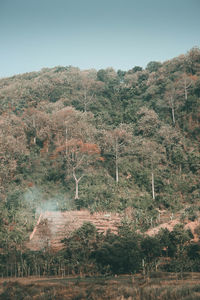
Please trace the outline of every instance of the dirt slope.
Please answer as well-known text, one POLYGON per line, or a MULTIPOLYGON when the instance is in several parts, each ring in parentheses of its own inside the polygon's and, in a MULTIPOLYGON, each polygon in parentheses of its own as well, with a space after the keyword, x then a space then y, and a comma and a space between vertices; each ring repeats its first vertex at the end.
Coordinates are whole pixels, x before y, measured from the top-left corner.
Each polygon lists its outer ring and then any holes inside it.
MULTIPOLYGON (((43 213, 39 216, 38 221, 33 231, 30 236, 30 240, 26 246, 31 250, 41 250, 48 247, 55 251, 62 249, 63 245, 60 241, 71 234, 70 233, 82 226, 84 222, 89 222, 95 225, 98 231, 105 234, 109 228, 113 233, 117 233, 117 227, 121 221, 121 217, 119 214, 100 212, 92 214, 87 210, 81 210, 79 211, 67 211, 63 212, 57 211, 47 211, 43 213)), ((149 229, 146 233, 147 235, 152 236, 156 235, 161 228, 166 228, 170 231, 172 231, 175 225, 184 223, 180 221, 180 214, 173 215, 173 220, 170 215, 165 212, 160 215, 161 217, 158 226, 149 229)), ((194 237, 193 241, 198 241, 200 235, 195 231, 199 227, 200 229, 200 217, 196 221, 185 221, 184 226, 185 229, 190 229, 194 237)))
POLYGON ((92 214, 86 210, 82 210, 78 211, 67 211, 63 212, 55 211, 47 211, 41 214, 35 227, 33 231, 30 236, 30 240, 27 244, 27 247, 31 250, 40 250, 46 247, 50 247, 54 250, 59 250, 64 246, 60 241, 64 238, 68 236, 72 232, 82 226, 84 222, 89 222, 95 225, 98 231, 104 233, 109 229, 114 233, 118 232, 117 231, 117 226, 120 222, 120 218, 119 214, 107 213, 96 213, 92 214))

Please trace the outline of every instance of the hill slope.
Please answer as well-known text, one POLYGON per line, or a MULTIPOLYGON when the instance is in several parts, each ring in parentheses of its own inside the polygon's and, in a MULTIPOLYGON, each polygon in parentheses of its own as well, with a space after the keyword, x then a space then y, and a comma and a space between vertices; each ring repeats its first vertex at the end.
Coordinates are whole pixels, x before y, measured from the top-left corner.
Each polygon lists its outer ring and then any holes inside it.
MULTIPOLYGON (((37 212, 53 207, 61 211, 73 209, 88 208, 91 212, 100 211, 109 211, 122 212, 129 209, 133 210, 133 218, 137 220, 137 226, 146 230, 158 218, 158 209, 166 209, 173 212, 186 208, 189 217, 195 219, 199 206, 199 193, 200 157, 199 153, 200 85, 200 48, 193 48, 187 53, 164 63, 150 62, 145 70, 137 66, 128 71, 116 71, 111 68, 103 70, 81 70, 71 67, 57 67, 11 77, 0 80, 0 156, 1 212, 0 223, 6 236, 12 236, 13 228, 17 237, 16 242, 24 239, 33 228, 34 219, 37 212)), ((1 241, 4 246, 11 242, 2 235, 1 241)))

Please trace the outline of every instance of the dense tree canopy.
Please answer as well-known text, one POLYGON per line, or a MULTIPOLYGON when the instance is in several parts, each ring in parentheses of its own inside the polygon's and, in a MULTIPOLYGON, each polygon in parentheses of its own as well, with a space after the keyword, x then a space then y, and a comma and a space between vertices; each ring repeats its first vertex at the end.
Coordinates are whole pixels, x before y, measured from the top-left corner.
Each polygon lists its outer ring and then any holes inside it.
MULTIPOLYGON (((127 71, 108 69, 82 71, 73 67, 57 67, 11 77, 0 79, 0 200, 2 214, 0 221, 3 234, 0 235, 0 245, 13 245, 11 223, 15 222, 16 243, 30 230, 38 209, 53 198, 60 209, 88 208, 92 211, 103 210, 123 211, 132 208, 136 217, 140 214, 139 223, 146 228, 152 223, 148 221, 156 217, 156 209, 160 208, 174 211, 193 205, 199 206, 199 193, 200 157, 199 153, 200 79, 200 50, 196 47, 185 54, 163 63, 154 61, 149 63, 144 71, 139 65, 127 71), (28 220, 15 217, 21 212, 21 216, 29 216, 28 220)), ((97 260, 101 256, 106 264, 106 255, 110 256, 113 251, 123 257, 124 246, 116 239, 113 243, 101 245, 96 255, 97 260)), ((143 253, 157 241, 148 239, 141 245, 143 253)), ((125 264, 136 265, 134 261, 120 261, 119 269, 123 272, 125 264)), ((115 271, 117 257, 112 256, 111 270, 115 271)), ((133 241, 132 250, 137 257, 139 253, 133 241)), ((171 252, 175 251, 171 236, 171 252)), ((157 252, 148 257, 149 262, 157 252)), ((196 250, 190 247, 188 253, 196 250)))

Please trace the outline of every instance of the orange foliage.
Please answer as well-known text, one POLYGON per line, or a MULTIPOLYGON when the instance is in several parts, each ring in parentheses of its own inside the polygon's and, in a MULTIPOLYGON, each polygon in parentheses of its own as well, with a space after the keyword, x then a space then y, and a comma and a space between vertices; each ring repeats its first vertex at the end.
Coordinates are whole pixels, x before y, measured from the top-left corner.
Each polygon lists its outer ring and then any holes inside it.
POLYGON ((102 157, 98 157, 100 158, 97 160, 104 161, 106 160, 102 157))
POLYGON ((80 151, 81 149, 81 152, 84 152, 92 155, 93 154, 99 154, 100 152, 100 150, 96 144, 86 143, 82 143, 81 147, 80 151))
POLYGON ((65 144, 67 145, 62 145, 56 148, 56 153, 61 152, 67 149, 71 149, 72 152, 81 151, 79 152, 90 154, 99 154, 100 152, 100 151, 99 147, 95 144, 91 143, 85 143, 81 140, 75 139, 71 139, 65 144))
MULTIPOLYGON (((67 151, 67 152, 78 153, 76 152, 84 153, 90 155, 100 154, 100 150, 98 146, 98 145, 91 143, 85 143, 81 140, 77 139, 71 139, 65 144, 57 147, 54 152, 50 155, 50 159, 55 159, 60 151, 61 152, 68 150, 67 151)), ((103 158, 100 158, 101 161, 103 161, 103 158)), ((41 150, 41 152, 45 152, 43 151, 41 150)))
POLYGON ((55 153, 61 152, 65 150, 66 148, 66 146, 64 145, 60 145, 62 146, 57 147, 55 151, 55 153))
POLYGON ((40 154, 44 153, 48 153, 49 143, 48 139, 47 141, 46 139, 43 143, 43 147, 40 151, 40 154))
POLYGON ((195 81, 199 78, 195 75, 190 75, 190 79, 194 81, 195 81))

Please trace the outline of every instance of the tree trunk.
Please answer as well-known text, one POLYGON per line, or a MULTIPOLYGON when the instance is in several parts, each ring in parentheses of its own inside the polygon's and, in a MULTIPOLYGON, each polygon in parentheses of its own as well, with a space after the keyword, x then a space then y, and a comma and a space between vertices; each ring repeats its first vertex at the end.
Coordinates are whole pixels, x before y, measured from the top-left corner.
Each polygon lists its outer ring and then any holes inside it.
POLYGON ((152 195, 153 199, 155 199, 155 195, 154 182, 154 174, 152 171, 152 195))
POLYGON ((119 180, 119 174, 118 165, 118 161, 116 157, 116 181, 118 184, 119 180))
MULTIPOLYGON (((35 130, 36 132, 36 126, 35 115, 33 115, 33 127, 35 130)), ((36 144, 36 134, 35 132, 35 136, 33 140, 34 144, 36 144)))
POLYGON ((67 125, 66 127, 66 133, 65 140, 66 148, 65 150, 66 154, 66 158, 68 153, 67 146, 67 125))
POLYGON ((118 142, 116 139, 115 150, 115 162, 116 176, 116 181, 118 184, 119 180, 119 176, 118 161, 118 142))
POLYGON ((172 119, 174 126, 175 124, 175 105, 174 100, 175 102, 174 97, 173 95, 170 95, 169 101, 172 114, 172 119))
POLYGON ((187 88, 190 86, 187 86, 186 75, 185 73, 184 80, 184 91, 185 95, 185 99, 186 101, 188 97, 187 93, 188 95, 187 91, 187 88))
POLYGON ((75 195, 75 199, 79 199, 79 182, 83 176, 83 174, 78 180, 75 173, 75 169, 73 169, 73 175, 75 182, 76 186, 75 195))
POLYGON ((78 184, 80 182, 76 179, 75 178, 76 186, 75 199, 79 199, 78 190, 79 192, 78 188, 78 184))
POLYGON ((172 108, 172 117, 173 123, 175 126, 175 111, 173 106, 172 108))
POLYGON ((184 90, 185 94, 185 99, 186 101, 188 97, 187 92, 186 82, 184 88, 185 92, 184 90))
POLYGON ((85 88, 84 95, 84 112, 87 112, 87 92, 85 88))

